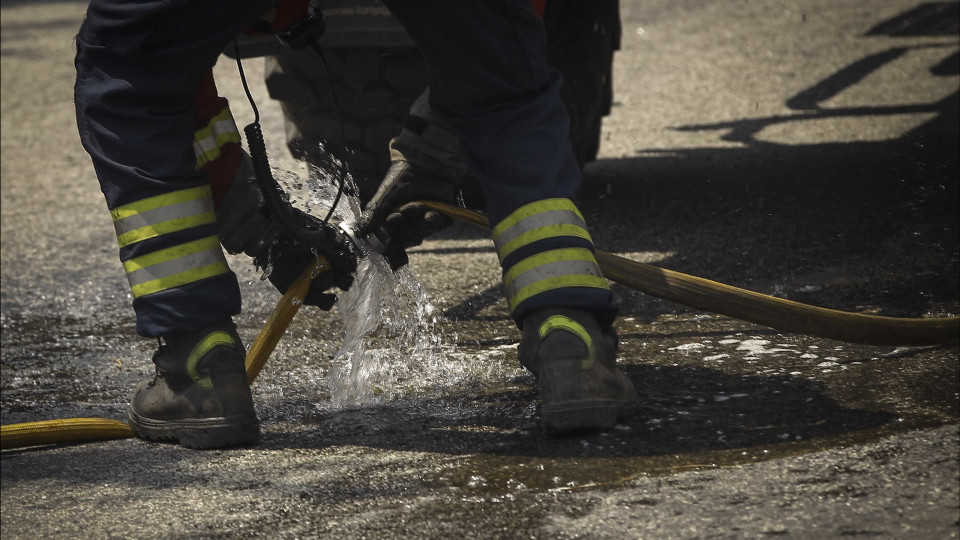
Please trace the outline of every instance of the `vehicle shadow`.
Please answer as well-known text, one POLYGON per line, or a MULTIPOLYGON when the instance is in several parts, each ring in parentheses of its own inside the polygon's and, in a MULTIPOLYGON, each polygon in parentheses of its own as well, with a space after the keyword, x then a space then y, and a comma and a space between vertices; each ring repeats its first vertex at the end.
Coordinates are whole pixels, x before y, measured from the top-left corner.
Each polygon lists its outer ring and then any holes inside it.
MULTIPOLYGON (((597 248, 631 257, 654 257, 651 264, 761 292, 836 309, 873 311, 877 314, 914 317, 930 313, 956 313, 960 294, 960 200, 958 159, 960 92, 921 108, 936 116, 911 132, 890 141, 791 145, 771 144, 752 138, 772 123, 801 122, 826 115, 805 113, 795 118, 746 119, 721 125, 687 126, 682 129, 727 129, 730 137, 746 144, 740 149, 671 149, 639 152, 636 158, 600 160, 587 167, 581 203, 597 248)), ((681 305, 655 300, 620 285, 614 285, 623 313, 651 320, 660 314, 686 311, 681 305)), ((449 319, 470 320, 503 296, 498 283, 444 310, 449 319)), ((486 231, 469 232, 460 226, 457 235, 483 235, 486 231)), ((865 107, 856 114, 886 114, 865 107)))
MULTIPOLYGON (((956 45, 937 42, 895 46, 854 61, 784 100, 790 114, 675 127, 684 132, 720 132, 720 140, 740 144, 736 147, 640 149, 635 157, 597 160, 586 167, 580 204, 598 249, 648 258, 652 264, 758 291, 827 307, 906 317, 955 313, 960 309, 960 200, 958 158, 960 139, 960 92, 955 92, 935 102, 832 107, 829 100, 905 55, 921 49, 943 50, 939 60, 928 66, 929 77, 958 77, 960 58, 956 45), (769 131, 800 132, 819 122, 883 122, 891 116, 914 115, 927 121, 892 139, 788 144, 770 141, 769 131)), ((954 36, 960 27, 956 2, 925 3, 870 28, 866 36, 954 36)), ((623 313, 649 321, 661 314, 686 310, 680 305, 655 300, 615 284, 623 313)), ((466 321, 497 300, 500 286, 493 286, 445 310, 448 316, 466 321)))
MULTIPOLYGON (((678 131, 720 133, 719 138, 740 147, 638 150, 636 158, 601 160, 587 167, 582 202, 598 247, 615 252, 656 252, 667 254, 654 264, 763 292, 837 309, 870 309, 879 314, 903 316, 958 312, 960 292, 960 196, 958 192, 960 129, 960 91, 936 101, 890 105, 834 106, 830 100, 914 51, 943 49, 939 59, 927 67, 927 78, 957 77, 960 72, 960 57, 955 43, 915 41, 864 56, 784 100, 790 114, 675 127, 678 131), (893 115, 927 115, 926 122, 889 140, 782 144, 763 136, 773 130, 790 134, 818 122, 882 122, 893 115)), ((886 36, 891 38, 955 36, 960 28, 960 10, 955 2, 924 3, 871 27, 863 37, 886 36)), ((626 312, 649 318, 675 309, 675 304, 643 302, 638 294, 618 286, 626 312)), ((832 133, 821 127, 827 140, 832 133)))
MULTIPOLYGON (((751 141, 744 125, 754 121, 730 122, 731 136, 745 137, 745 148, 665 151, 654 156, 597 162, 592 169, 592 182, 585 184, 583 206, 598 246, 612 252, 655 252, 666 254, 655 265, 779 296, 840 309, 874 308, 881 315, 920 316, 928 312, 957 312, 960 229, 958 225, 958 92, 935 104, 936 118, 895 140, 869 143, 846 143, 788 146, 751 141)), ((637 295, 619 288, 628 312, 638 308, 637 295)))

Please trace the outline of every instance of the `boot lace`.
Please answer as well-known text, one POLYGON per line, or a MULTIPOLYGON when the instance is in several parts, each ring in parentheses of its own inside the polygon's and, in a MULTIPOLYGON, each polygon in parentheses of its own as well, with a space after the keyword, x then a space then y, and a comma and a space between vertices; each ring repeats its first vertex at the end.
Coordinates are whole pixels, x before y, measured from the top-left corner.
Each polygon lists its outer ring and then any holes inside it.
POLYGON ((164 354, 166 347, 161 338, 157 337, 158 347, 152 357, 153 362, 155 366, 155 374, 152 380, 147 385, 152 386, 157 383, 158 379, 165 378, 168 372, 168 371, 160 367, 157 359, 164 354))

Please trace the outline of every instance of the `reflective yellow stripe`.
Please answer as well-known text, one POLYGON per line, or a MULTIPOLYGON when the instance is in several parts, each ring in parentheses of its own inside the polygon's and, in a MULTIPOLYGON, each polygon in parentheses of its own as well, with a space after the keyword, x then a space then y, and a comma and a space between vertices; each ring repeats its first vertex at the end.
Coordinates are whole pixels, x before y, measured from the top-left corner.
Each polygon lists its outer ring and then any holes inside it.
POLYGON ((591 349, 593 345, 592 340, 585 328, 578 322, 568 317, 561 315, 553 315, 546 319, 541 325, 539 332, 541 339, 545 338, 552 332, 560 329, 569 331, 579 337, 591 349))
POLYGON ((522 274, 539 266, 564 261, 589 261, 597 264, 593 254, 590 250, 583 248, 565 248, 538 253, 519 262, 510 268, 504 276, 503 281, 505 285, 509 286, 522 274))
POLYGON ((593 243, 582 215, 571 200, 563 198, 536 201, 520 207, 494 227, 492 235, 501 262, 514 251, 534 242, 548 238, 570 236, 584 239, 593 243))
POLYGON ((111 211, 114 221, 116 222, 136 214, 163 207, 212 196, 210 187, 207 185, 177 191, 151 197, 130 203, 116 208, 111 211))
POLYGON ((111 211, 120 248, 151 238, 202 225, 215 223, 216 219, 210 186, 206 185, 176 191, 139 200, 116 208, 111 211))
POLYGON ((204 355, 216 346, 222 346, 235 347, 235 339, 228 333, 220 331, 215 331, 203 338, 190 352, 187 359, 186 370, 188 374, 201 388, 208 389, 213 389, 213 384, 211 380, 208 376, 200 376, 197 370, 197 365, 204 355))
POLYGON ((210 236, 201 239, 160 250, 138 257, 125 261, 123 265, 126 273, 131 273, 151 266, 170 261, 192 254, 213 249, 219 249, 219 239, 215 236, 210 236))
POLYGON ((609 288, 591 251, 583 248, 566 248, 536 254, 519 262, 508 270, 504 276, 503 280, 509 306, 513 308, 529 297, 544 291, 562 287, 563 279, 573 279, 577 283, 587 283, 583 285, 570 285, 574 286, 587 286, 607 289, 609 288), (555 284, 548 287, 541 286, 542 283, 555 284))
POLYGON ((179 219, 184 219, 214 212, 213 198, 206 197, 199 199, 193 200, 149 210, 129 216, 114 222, 115 232, 119 238, 136 230, 179 219))
POLYGON ((224 261, 197 268, 175 275, 147 282, 131 287, 134 298, 138 298, 145 295, 151 294, 218 275, 228 273, 230 270, 226 262, 224 261))
POLYGON ((216 215, 214 211, 184 218, 180 218, 143 227, 118 235, 118 243, 121 248, 147 239, 174 232, 202 225, 216 223, 216 215))
POLYGON ((531 230, 521 234, 509 242, 502 246, 498 246, 498 255, 501 262, 511 253, 522 247, 537 241, 549 238, 558 237, 576 237, 584 239, 592 243, 592 239, 587 230, 582 227, 577 225, 562 224, 560 225, 551 225, 531 230))
POLYGON ((538 282, 563 276, 582 276, 603 277, 598 265, 593 261, 561 261, 540 265, 516 277, 513 281, 504 283, 508 299, 512 304, 512 299, 524 290, 538 282))
POLYGON ((568 275, 540 280, 529 286, 522 288, 513 296, 508 298, 510 309, 512 310, 525 300, 538 294, 554 289, 572 287, 583 287, 598 288, 608 290, 609 287, 605 278, 596 276, 578 274, 576 275, 568 275))
POLYGON ((213 137, 200 141, 195 141, 194 146, 194 152, 197 157, 196 164, 196 168, 200 168, 206 164, 215 160, 221 156, 221 148, 226 144, 231 142, 238 143, 241 141, 240 135, 237 131, 232 133, 224 133, 220 134, 214 139, 213 137))
POLYGON ((219 135, 230 133, 239 133, 229 108, 225 108, 219 113, 211 118, 206 127, 200 129, 195 132, 195 140, 199 141, 210 138, 215 137, 219 139, 219 135))
POLYGON ((564 330, 574 334, 584 342, 589 351, 588 356, 581 360, 581 369, 590 369, 594 363, 594 344, 587 330, 578 322, 568 317, 561 315, 554 315, 547 318, 540 326, 539 331, 541 339, 545 338, 552 332, 556 330, 564 330))
POLYGON ((563 198, 557 198, 553 199, 546 199, 530 203, 519 208, 513 212, 506 218, 498 223, 492 230, 492 236, 495 238, 499 236, 506 230, 526 218, 540 213, 558 210, 568 210, 574 212, 582 221, 583 218, 576 206, 571 200, 563 198))
POLYGON ((195 241, 168 248, 123 262, 134 298, 136 298, 217 275, 230 272, 216 236, 212 236, 195 241))
POLYGON ((194 150, 196 157, 196 167, 200 168, 206 164, 220 157, 222 147, 228 143, 239 143, 241 139, 240 134, 229 108, 225 108, 214 117, 210 121, 206 127, 195 132, 194 139, 194 150))

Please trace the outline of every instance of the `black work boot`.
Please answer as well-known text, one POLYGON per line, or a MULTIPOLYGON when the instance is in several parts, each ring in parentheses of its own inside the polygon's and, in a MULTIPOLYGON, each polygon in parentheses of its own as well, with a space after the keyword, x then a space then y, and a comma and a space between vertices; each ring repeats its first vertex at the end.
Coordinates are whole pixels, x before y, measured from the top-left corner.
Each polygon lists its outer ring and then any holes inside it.
POLYGON ((631 381, 616 365, 617 337, 612 327, 602 327, 592 311, 570 308, 544 308, 527 314, 524 318, 523 334, 518 350, 520 362, 537 377, 542 403, 541 413, 545 432, 552 433, 608 429, 637 412, 639 405, 638 396, 631 381))
POLYGON ((152 358, 156 366, 156 376, 151 380, 142 382, 136 389, 128 411, 128 423, 138 437, 153 440, 176 440, 185 447, 202 449, 230 447, 254 443, 259 439, 259 424, 254 408, 245 367, 245 352, 233 322, 228 321, 193 332, 170 335, 163 338, 159 349, 152 358))

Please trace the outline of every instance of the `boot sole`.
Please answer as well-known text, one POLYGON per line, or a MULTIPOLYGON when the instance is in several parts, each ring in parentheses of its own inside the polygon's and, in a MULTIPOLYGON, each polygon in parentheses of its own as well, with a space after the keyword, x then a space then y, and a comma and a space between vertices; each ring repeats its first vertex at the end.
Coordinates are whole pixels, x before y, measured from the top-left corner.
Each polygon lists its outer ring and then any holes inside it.
POLYGON ((196 419, 170 420, 157 420, 144 417, 132 410, 128 410, 128 424, 136 435, 143 439, 158 441, 167 440, 174 440, 184 447, 196 449, 210 449, 234 447, 254 444, 259 440, 260 432, 258 420, 254 417, 220 417, 196 419))
POLYGON ((544 404, 541 409, 542 422, 544 430, 547 434, 555 434, 571 432, 605 430, 614 427, 618 422, 634 415, 639 409, 639 402, 635 399, 620 401, 594 399, 551 404, 544 404))

